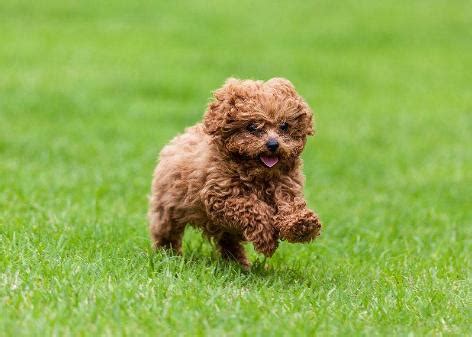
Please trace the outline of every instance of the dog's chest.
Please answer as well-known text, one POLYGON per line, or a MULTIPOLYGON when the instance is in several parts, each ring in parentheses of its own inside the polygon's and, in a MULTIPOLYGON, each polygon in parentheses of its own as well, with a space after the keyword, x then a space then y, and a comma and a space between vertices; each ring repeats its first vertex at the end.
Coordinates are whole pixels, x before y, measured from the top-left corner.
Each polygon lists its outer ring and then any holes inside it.
POLYGON ((266 182, 260 182, 254 183, 254 182, 245 186, 244 185, 244 190, 247 194, 251 194, 256 195, 257 199, 258 199, 267 203, 268 204, 274 204, 275 188, 274 184, 266 182))

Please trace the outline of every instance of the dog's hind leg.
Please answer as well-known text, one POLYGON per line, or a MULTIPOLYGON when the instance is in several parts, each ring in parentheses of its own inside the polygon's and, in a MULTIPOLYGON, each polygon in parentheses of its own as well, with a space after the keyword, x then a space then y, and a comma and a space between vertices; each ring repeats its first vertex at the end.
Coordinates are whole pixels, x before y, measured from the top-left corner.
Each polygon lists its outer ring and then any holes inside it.
POLYGON ((173 215, 173 208, 166 209, 162 207, 158 207, 151 210, 149 214, 149 230, 154 250, 160 248, 169 249, 178 254, 181 254, 182 244, 182 239, 186 224, 178 221, 173 215))
POLYGON ((217 242, 218 247, 221 254, 224 259, 236 261, 246 270, 250 269, 251 264, 248 260, 243 246, 240 239, 236 236, 228 233, 223 233, 220 237, 217 242))

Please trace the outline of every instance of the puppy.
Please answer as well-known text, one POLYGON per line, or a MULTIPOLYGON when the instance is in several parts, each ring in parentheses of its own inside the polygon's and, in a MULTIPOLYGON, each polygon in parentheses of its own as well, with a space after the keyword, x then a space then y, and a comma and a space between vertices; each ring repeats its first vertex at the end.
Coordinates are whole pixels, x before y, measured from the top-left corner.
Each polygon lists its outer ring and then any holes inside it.
POLYGON ((248 241, 252 243, 256 251, 270 257, 277 248, 279 238, 291 242, 308 242, 319 235, 321 226, 318 216, 307 208, 302 192, 304 179, 301 171, 302 161, 300 157, 308 136, 314 133, 312 125, 312 111, 302 97, 298 95, 290 81, 282 78, 274 78, 266 82, 229 78, 223 87, 215 91, 201 123, 187 129, 184 134, 178 136, 162 149, 159 162, 154 171, 149 211, 149 229, 154 248, 168 248, 180 254, 183 233, 187 224, 201 229, 216 245, 224 258, 237 261, 246 269, 251 267, 241 243, 248 241))

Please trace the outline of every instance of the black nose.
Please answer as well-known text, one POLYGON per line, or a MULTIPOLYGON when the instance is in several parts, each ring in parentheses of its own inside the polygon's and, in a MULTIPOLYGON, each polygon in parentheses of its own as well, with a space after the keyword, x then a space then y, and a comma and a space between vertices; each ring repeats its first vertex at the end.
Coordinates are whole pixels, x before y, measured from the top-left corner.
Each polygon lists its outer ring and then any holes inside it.
POLYGON ((278 141, 275 139, 269 139, 266 144, 267 148, 272 152, 274 152, 278 149, 279 145, 278 141))

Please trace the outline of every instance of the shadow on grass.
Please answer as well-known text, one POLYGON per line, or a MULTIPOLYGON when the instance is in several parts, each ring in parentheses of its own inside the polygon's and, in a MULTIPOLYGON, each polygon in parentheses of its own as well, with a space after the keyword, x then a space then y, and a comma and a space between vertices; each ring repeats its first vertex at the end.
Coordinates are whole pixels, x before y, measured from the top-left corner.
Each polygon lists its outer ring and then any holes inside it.
POLYGON ((294 285, 302 285, 311 288, 317 288, 322 285, 325 286, 332 280, 321 278, 314 279, 311 275, 313 271, 319 267, 315 264, 311 264, 308 270, 300 264, 295 266, 289 266, 281 265, 277 262, 271 263, 270 259, 262 258, 257 258, 252 264, 252 268, 248 271, 244 270, 238 263, 230 261, 224 260, 214 251, 208 252, 202 249, 196 249, 182 255, 178 255, 170 251, 162 250, 154 251, 149 248, 146 252, 146 257, 148 261, 148 275, 151 277, 158 277, 163 274, 171 274, 178 278, 184 277, 190 275, 193 277, 200 278, 204 281, 210 279, 215 280, 223 284, 227 283, 233 285, 240 284, 245 287, 253 285, 257 286, 262 284, 266 286, 281 285, 286 287, 294 285))

